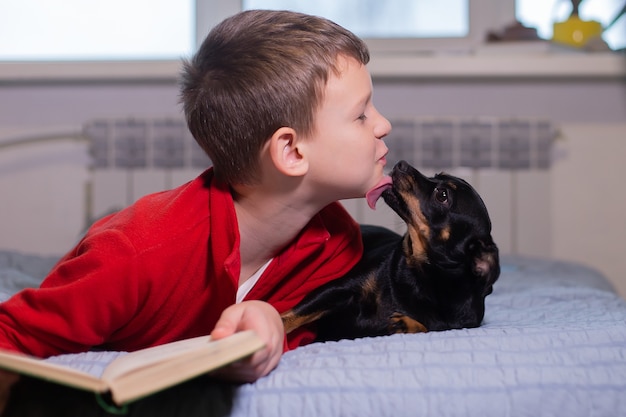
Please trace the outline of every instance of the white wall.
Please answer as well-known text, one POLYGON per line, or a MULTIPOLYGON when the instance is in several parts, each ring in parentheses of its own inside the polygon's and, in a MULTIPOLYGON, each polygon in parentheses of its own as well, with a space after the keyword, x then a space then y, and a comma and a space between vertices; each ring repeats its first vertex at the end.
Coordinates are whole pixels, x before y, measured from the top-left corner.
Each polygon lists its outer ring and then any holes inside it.
POLYGON ((562 138, 557 144, 558 159, 554 167, 552 179, 552 255, 557 258, 577 261, 599 269, 609 277, 622 296, 626 297, 626 194, 624 184, 626 176, 626 123, 618 124, 582 124, 572 123, 562 126, 562 138))
MULTIPOLYGON (((10 249, 33 253, 51 255, 59 255, 70 249, 77 240, 85 224, 86 202, 85 197, 89 176, 87 168, 88 160, 86 142, 79 141, 69 135, 62 135, 56 140, 2 148, 3 138, 16 137, 17 131, 0 131, 0 249, 10 249)), ((37 136, 42 130, 25 129, 18 132, 20 137, 37 136)))

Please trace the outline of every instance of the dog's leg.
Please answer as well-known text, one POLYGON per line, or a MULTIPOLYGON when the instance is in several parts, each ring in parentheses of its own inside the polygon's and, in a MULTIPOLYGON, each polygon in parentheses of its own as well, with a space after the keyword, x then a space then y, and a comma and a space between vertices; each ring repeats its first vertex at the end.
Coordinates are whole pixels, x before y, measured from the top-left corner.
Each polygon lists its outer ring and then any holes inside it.
POLYGON ((324 316, 327 312, 323 311, 319 311, 315 313, 307 315, 300 315, 291 309, 281 315, 285 331, 287 334, 291 332, 297 328, 309 323, 313 322, 319 319, 324 316))
POLYGON ((428 332, 428 330, 423 324, 416 320, 408 316, 398 312, 394 312, 390 317, 390 327, 391 333, 417 333, 428 332))
POLYGON ((284 312, 281 316, 286 333, 289 333, 299 327, 316 321, 328 314, 344 308, 345 304, 350 303, 355 291, 350 288, 350 281, 342 279, 337 281, 333 281, 315 290, 309 294, 299 303, 294 308, 284 312))

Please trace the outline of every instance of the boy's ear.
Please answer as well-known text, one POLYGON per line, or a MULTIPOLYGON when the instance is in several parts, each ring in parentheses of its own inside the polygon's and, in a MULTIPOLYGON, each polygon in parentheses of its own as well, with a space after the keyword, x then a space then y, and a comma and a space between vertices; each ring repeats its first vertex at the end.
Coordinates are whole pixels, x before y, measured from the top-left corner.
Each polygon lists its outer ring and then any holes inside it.
POLYGON ((290 176, 302 176, 308 171, 308 162, 299 145, 297 132, 293 128, 285 127, 281 127, 274 133, 270 139, 269 148, 271 158, 273 163, 278 170, 284 174, 290 176))

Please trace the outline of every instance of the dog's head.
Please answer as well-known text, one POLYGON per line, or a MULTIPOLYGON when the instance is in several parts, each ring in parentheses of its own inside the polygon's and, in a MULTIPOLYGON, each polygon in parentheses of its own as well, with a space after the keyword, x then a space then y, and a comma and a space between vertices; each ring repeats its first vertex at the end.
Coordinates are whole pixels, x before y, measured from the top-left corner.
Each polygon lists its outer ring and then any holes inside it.
POLYGON ((404 238, 403 248, 409 265, 416 268, 438 268, 453 276, 475 277, 483 297, 491 293, 493 284, 499 276, 500 270, 498 249, 491 236, 491 222, 484 202, 472 186, 462 179, 444 173, 428 178, 404 161, 400 161, 391 172, 393 186, 382 193, 384 201, 407 223, 407 232, 404 238))

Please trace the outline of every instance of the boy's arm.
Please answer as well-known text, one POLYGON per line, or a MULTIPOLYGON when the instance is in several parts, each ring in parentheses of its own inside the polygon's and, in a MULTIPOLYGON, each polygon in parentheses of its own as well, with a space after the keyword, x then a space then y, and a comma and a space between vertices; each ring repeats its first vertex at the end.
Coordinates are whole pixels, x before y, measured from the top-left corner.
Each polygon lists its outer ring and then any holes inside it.
POLYGON ((265 348, 257 352, 250 357, 232 364, 215 372, 214 375, 224 379, 241 382, 252 382, 270 373, 278 364, 283 352, 285 336, 282 321, 277 310, 268 303, 261 301, 251 300, 229 306, 222 314, 210 336, 217 340, 231 335, 238 331, 249 330, 254 330, 265 343, 265 348))
POLYGON ((121 239, 113 239, 109 236, 110 244, 99 250, 87 251, 79 256, 67 256, 51 271, 39 288, 31 288, 21 291, 0 305, 0 348, 18 351, 42 358, 64 353, 71 353, 85 351, 106 341, 113 329, 118 328, 122 317, 131 316, 135 303, 131 296, 136 292, 128 271, 135 269, 131 263, 125 260, 133 249, 121 239), (116 259, 115 263, 106 260, 116 259))

